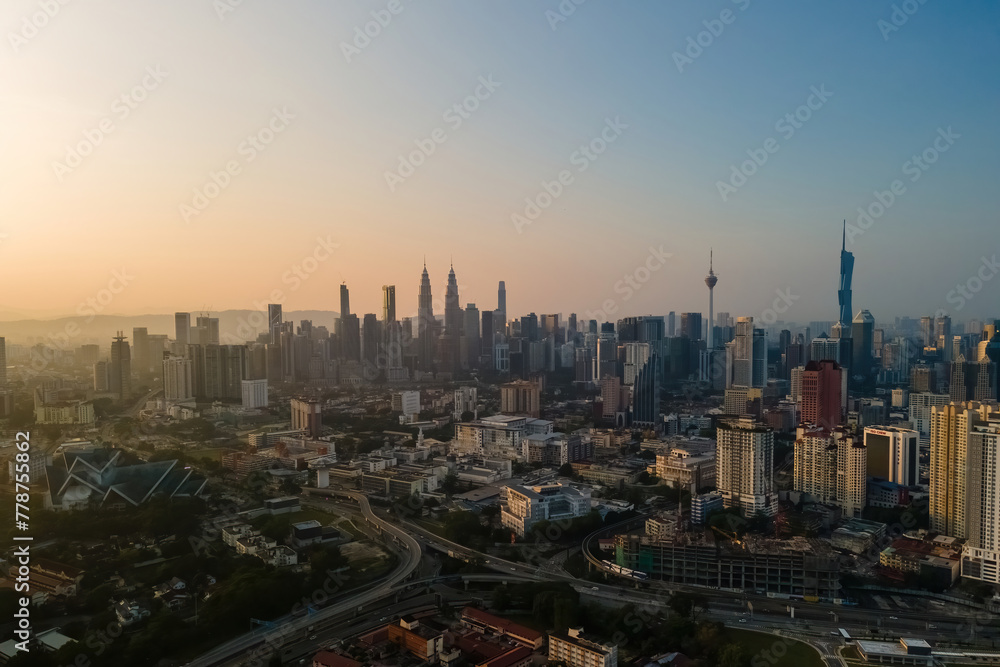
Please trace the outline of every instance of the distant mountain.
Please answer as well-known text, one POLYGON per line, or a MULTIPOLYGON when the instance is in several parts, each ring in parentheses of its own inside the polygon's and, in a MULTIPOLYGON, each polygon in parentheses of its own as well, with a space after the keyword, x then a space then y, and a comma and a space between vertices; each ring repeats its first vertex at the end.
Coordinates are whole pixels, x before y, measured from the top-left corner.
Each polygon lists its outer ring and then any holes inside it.
MULTIPOLYGON (((133 327, 146 327, 149 334, 165 334, 173 339, 175 335, 174 314, 149 314, 132 316, 108 315, 79 316, 54 319, 25 319, 0 323, 0 337, 5 337, 8 343, 32 343, 47 342, 65 349, 73 349, 83 344, 97 343, 103 347, 110 346, 111 340, 117 331, 123 331, 125 336, 131 341, 133 327)), ((219 317, 220 337, 222 343, 256 339, 257 333, 267 330, 267 317, 265 312, 248 310, 228 310, 209 313, 211 317, 219 317)), ((325 326, 332 334, 339 312, 324 310, 284 311, 283 320, 294 322, 297 327, 301 320, 311 320, 314 326, 325 326)), ((191 312, 192 326, 200 313, 191 312)))

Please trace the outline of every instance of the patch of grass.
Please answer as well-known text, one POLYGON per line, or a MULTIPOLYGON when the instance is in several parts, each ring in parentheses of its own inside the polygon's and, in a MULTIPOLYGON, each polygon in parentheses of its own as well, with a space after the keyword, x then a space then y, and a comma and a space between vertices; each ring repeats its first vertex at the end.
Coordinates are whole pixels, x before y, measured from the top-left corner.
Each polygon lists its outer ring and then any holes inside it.
POLYGON ((765 650, 775 658, 782 648, 787 649, 776 662, 767 662, 774 667, 826 667, 819 653, 809 645, 786 637, 779 637, 775 635, 746 630, 731 628, 726 628, 726 635, 727 639, 742 646, 748 655, 753 656, 762 655, 765 650), (783 646, 774 651, 778 644, 783 646))

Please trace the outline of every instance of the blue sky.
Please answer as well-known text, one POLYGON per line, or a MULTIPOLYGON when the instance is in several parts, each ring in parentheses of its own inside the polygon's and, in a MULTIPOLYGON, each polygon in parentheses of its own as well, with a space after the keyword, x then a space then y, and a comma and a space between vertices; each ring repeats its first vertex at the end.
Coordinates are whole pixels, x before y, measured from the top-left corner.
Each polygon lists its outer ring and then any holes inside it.
MULTIPOLYGON (((710 246, 716 250, 716 310, 757 315, 785 288, 801 297, 786 316, 797 321, 835 318, 840 225, 899 179, 906 190, 850 247, 856 256, 854 304, 882 318, 947 309, 946 294, 996 252, 1000 79, 1000 6, 992 2, 694 2, 584 2, 558 23, 559 2, 449 3, 401 0, 391 15, 389 2, 278 2, 221 0, 140 1, 96 0, 69 3, 15 50, 11 40, 39 3, 10 0, 0 15, 7 42, 1 51, 0 202, 3 208, 0 279, 28 270, 39 276, 29 287, 2 300, 4 318, 28 312, 69 313, 125 263, 138 275, 108 309, 123 313, 248 307, 280 288, 287 308, 337 308, 336 284, 348 281, 356 311, 378 313, 381 284, 396 284, 400 315, 414 311, 423 254, 440 297, 452 256, 464 302, 494 307, 496 282, 506 279, 510 312, 597 312, 609 298, 619 315, 708 309, 703 277, 710 246), (155 64, 169 74, 73 171, 58 178, 55 166, 155 64), (778 149, 724 202, 717 185, 771 137, 778 149), (565 170, 573 177, 552 204, 519 232, 511 219, 565 170), (183 207, 232 159, 241 170, 205 210, 185 217, 183 207), (443 140, 413 173, 390 189, 385 175, 437 129, 443 140), (331 237, 340 247, 295 288, 281 277, 313 253, 319 237, 331 237), (251 162, 237 147, 267 126, 278 108, 294 118, 251 162), (949 128, 955 138, 913 182, 903 166, 949 128), (599 136, 609 119, 625 127, 581 172, 573 153, 599 136), (775 123, 802 106, 817 88, 831 93, 789 137, 775 123), (673 256, 630 292, 619 287, 660 246, 673 256), (345 58, 344 48, 374 13, 391 17, 367 45, 345 58), (446 111, 475 94, 482 77, 497 84, 456 127, 446 111), (700 35, 705 47, 679 71, 674 56, 700 35), (901 26, 888 33, 896 5, 901 26)), ((995 280, 952 317, 995 316, 1000 280, 995 280)))

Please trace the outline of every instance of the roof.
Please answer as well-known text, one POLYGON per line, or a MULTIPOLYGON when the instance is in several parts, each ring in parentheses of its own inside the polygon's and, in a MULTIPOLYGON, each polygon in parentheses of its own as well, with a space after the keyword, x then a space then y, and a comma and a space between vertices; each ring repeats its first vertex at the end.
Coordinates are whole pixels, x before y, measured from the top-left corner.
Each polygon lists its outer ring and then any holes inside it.
POLYGON ((532 641, 540 640, 543 636, 542 633, 513 622, 505 618, 499 617, 473 607, 465 607, 462 612, 462 617, 502 631, 509 635, 520 637, 532 641))
POLYGON ((312 660, 312 664, 324 667, 362 667, 362 663, 356 661, 329 651, 322 651, 313 656, 312 660))
POLYGON ((487 667, 508 667, 519 664, 533 655, 533 651, 525 647, 517 647, 496 657, 481 663, 487 667))

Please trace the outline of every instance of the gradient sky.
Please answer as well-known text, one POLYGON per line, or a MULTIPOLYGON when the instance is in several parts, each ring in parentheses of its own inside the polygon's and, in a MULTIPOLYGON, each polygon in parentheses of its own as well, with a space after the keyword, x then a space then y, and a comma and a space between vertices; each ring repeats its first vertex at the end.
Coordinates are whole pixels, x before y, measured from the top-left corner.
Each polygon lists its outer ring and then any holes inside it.
MULTIPOLYGON (((497 280, 506 280, 509 312, 595 312, 610 298, 620 315, 706 310, 708 247, 715 250, 716 311, 757 315, 784 289, 799 297, 784 319, 835 319, 841 224, 900 178, 907 190, 855 243, 854 305, 882 319, 950 308, 945 295, 1000 249, 997 148, 1000 144, 1000 3, 928 0, 886 39, 877 22, 892 20, 892 1, 807 2, 754 0, 585 2, 552 29, 556 0, 448 3, 400 0, 403 9, 348 63, 341 46, 390 3, 244 0, 220 18, 219 9, 238 0, 78 0, 64 5, 34 36, 20 40, 39 0, 5 0, 0 11, 0 195, 0 319, 72 314, 122 269, 134 277, 105 310, 116 314, 252 308, 280 290, 285 309, 339 308, 338 283, 348 281, 354 312, 380 312, 381 284, 396 284, 398 315, 414 313, 422 259, 425 254, 440 311, 450 257, 458 274, 462 301, 495 308, 497 280), (781 148, 724 203, 715 184, 772 136, 781 148), (575 179, 538 219, 518 233, 510 218, 565 168, 575 179), (242 170, 205 211, 185 222, 178 208, 232 159, 242 170), (447 139, 392 193, 384 175, 438 127, 447 139), (961 137, 915 183, 903 173, 903 165, 949 126, 961 137), (581 174, 570 157, 616 116, 629 127, 581 174), (673 56, 727 8, 736 18, 680 73, 673 56), (824 86, 833 96, 787 141, 774 124, 806 101, 812 87, 824 86), (61 181, 52 166, 107 117, 115 128, 61 181), (238 151, 242 141, 266 126, 276 107, 295 117, 252 162, 238 151), (629 297, 614 286, 660 246, 673 256, 629 297), (442 117, 489 76, 501 85, 456 129, 442 117), (168 75, 124 119, 113 106, 156 65, 168 75), (315 251, 320 236, 340 246, 299 285, 282 277, 315 251)), ((997 276, 953 318, 997 315, 1000 281, 997 276)))

